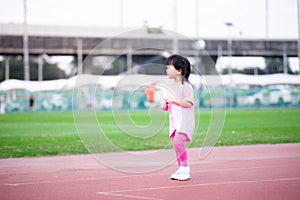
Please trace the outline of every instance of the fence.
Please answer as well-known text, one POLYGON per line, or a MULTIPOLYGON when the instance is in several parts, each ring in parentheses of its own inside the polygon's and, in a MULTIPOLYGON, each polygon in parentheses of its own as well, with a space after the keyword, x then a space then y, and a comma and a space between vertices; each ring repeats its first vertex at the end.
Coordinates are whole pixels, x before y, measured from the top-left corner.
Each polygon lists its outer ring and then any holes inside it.
MULTIPOLYGON (((44 91, 31 93, 23 90, 16 90, 0 92, 1 106, 1 113, 8 112, 26 112, 33 111, 38 112, 61 111, 84 110, 95 110, 97 111, 115 109, 148 109, 150 105, 143 90, 130 91, 126 90, 100 89, 95 90, 91 87, 84 87, 78 90, 44 91), (30 105, 30 98, 34 99, 32 107, 30 105)), ((300 86, 295 87, 272 87, 265 88, 261 87, 246 89, 222 89, 218 88, 207 90, 209 89, 199 89, 195 90, 196 104, 201 108, 221 107, 234 108, 247 108, 270 107, 289 107, 293 108, 300 107, 300 86)), ((162 95, 160 91, 156 91, 155 104, 158 106, 162 95)))

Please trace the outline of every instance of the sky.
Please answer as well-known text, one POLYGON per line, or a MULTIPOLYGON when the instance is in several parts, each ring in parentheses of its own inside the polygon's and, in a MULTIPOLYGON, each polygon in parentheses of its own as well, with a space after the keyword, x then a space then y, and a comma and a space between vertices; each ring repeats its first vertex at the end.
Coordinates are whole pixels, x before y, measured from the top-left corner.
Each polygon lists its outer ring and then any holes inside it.
MULTIPOLYGON (((233 37, 250 38, 298 38, 297 19, 297 0, 27 0, 27 24, 58 25, 91 26, 106 27, 141 27, 147 22, 148 26, 155 27, 163 26, 163 28, 175 31, 190 37, 198 36, 201 37, 228 37, 228 29, 224 23, 229 22, 233 23, 232 33, 233 37), (266 10, 268 10, 268 20, 266 20, 266 10), (268 2, 268 9, 266 9, 266 2, 268 2)), ((0 0, 0 23, 23 23, 23 16, 24 0, 0 0)))
MULTIPOLYGON (((89 26, 104 27, 134 27, 139 28, 146 24, 151 27, 162 27, 169 30, 175 31, 188 37, 217 38, 228 38, 229 34, 233 39, 252 38, 273 38, 298 39, 297 0, 27 0, 27 24, 52 25, 89 26), (224 22, 231 22, 234 26, 229 30, 224 22)), ((23 23, 24 15, 24 0, 0 0, 0 23, 23 23)), ((298 61, 291 57, 290 62, 293 68, 298 69, 298 61)), ((265 67, 263 63, 259 57, 254 63, 261 67, 265 67)), ((239 60, 235 60, 238 64, 243 63, 241 57, 239 60)), ((227 59, 222 59, 225 64, 227 59)))

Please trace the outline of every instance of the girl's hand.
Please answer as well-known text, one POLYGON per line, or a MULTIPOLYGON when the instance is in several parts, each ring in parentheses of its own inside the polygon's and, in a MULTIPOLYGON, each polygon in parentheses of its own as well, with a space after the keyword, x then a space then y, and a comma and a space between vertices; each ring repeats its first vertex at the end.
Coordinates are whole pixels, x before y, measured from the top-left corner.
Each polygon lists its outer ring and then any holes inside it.
POLYGON ((166 110, 168 106, 168 102, 167 99, 163 99, 161 102, 161 108, 165 110, 166 110))

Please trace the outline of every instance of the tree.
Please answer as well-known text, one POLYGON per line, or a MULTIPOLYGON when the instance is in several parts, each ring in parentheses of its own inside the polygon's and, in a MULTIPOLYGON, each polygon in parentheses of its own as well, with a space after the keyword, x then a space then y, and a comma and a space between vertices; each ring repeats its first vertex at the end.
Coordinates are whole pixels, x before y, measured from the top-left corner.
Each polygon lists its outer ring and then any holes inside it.
MULTIPOLYGON (((10 79, 15 79, 24 80, 24 74, 23 61, 22 56, 10 56, 9 59, 9 66, 10 76, 9 74, 10 79)), ((44 62, 43 65, 43 79, 45 80, 49 80, 66 78, 66 75, 64 71, 58 68, 57 64, 51 64, 44 62)), ((34 81, 38 80, 38 65, 36 61, 35 62, 35 57, 30 57, 30 63, 29 61, 30 69, 30 80, 34 80, 34 81)), ((5 60, 4 60, 0 62, 0 81, 3 81, 5 78, 5 60)))
MULTIPOLYGON (((266 74, 283 73, 284 73, 284 65, 282 57, 267 57, 265 58, 266 68, 265 67, 266 74)), ((289 74, 293 74, 293 73, 289 65, 289 63, 287 63, 287 71, 289 74)))

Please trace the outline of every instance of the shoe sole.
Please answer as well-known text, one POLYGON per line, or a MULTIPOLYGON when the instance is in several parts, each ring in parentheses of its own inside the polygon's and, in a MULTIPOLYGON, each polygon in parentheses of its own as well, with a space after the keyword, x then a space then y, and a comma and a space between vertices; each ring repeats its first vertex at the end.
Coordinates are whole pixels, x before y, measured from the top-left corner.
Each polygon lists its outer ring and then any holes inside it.
POLYGON ((186 181, 188 180, 192 177, 186 178, 188 179, 184 179, 174 178, 170 177, 171 180, 186 181))
POLYGON ((188 179, 176 179, 179 181, 187 181, 191 178, 186 178, 188 179))

